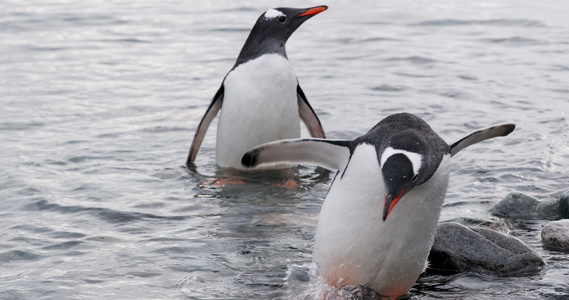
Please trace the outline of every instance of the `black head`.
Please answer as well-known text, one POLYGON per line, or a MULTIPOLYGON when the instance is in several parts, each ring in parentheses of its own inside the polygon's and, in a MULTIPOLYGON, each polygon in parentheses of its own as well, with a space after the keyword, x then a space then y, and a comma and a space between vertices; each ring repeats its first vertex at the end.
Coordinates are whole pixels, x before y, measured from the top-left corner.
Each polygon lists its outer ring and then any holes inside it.
POLYGON ((393 208, 403 196, 415 187, 428 181, 438 168, 443 156, 450 153, 449 145, 437 134, 431 128, 425 121, 414 115, 406 113, 392 115, 382 120, 365 135, 357 139, 356 143, 367 143, 375 146, 378 157, 378 162, 382 172, 385 187, 383 221, 385 221, 393 208))
POLYGON ((276 8, 270 9, 264 13, 259 17, 241 51, 236 63, 235 67, 242 63, 268 53, 277 53, 286 57, 285 45, 288 39, 292 34, 300 25, 313 16, 327 9, 327 6, 318 6, 316 7, 302 9, 292 8, 276 8))

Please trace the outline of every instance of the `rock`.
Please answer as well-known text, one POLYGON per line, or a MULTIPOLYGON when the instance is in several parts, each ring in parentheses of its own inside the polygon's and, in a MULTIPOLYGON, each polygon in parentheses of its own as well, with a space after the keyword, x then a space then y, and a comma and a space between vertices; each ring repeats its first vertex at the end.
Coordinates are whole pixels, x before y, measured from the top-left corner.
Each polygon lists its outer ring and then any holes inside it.
POLYGON ((545 263, 540 257, 519 239, 499 232, 484 228, 476 228, 470 229, 458 223, 451 222, 439 224, 434 243, 429 256, 429 273, 444 273, 473 272, 501 276, 517 276, 535 273, 541 270, 545 263))
POLYGON ((539 219, 556 220, 565 218, 569 219, 569 189, 564 189, 549 194, 532 197, 519 192, 512 192, 490 209, 489 212, 496 216, 502 217, 524 219, 539 219))
MULTIPOLYGON (((300 295, 308 290, 308 286, 311 277, 310 272, 311 270, 309 266, 304 266, 292 265, 289 269, 285 278, 288 288, 288 292, 291 293, 289 298, 298 298, 292 295, 300 295)), ((303 298, 305 297, 298 297, 303 298)))
POLYGON ((497 216, 513 218, 529 218, 531 219, 540 217, 538 211, 537 213, 537 208, 540 203, 536 198, 517 192, 512 192, 503 199, 489 210, 493 215, 497 216))
POLYGON ((555 221, 550 222, 544 226, 541 233, 541 237, 544 244, 547 246, 556 248, 569 249, 569 222, 568 218, 563 220, 555 221))
POLYGON ((536 198, 540 199, 541 198, 547 197, 551 198, 560 199, 562 195, 563 195, 568 192, 569 192, 569 188, 565 189, 562 189, 555 192, 550 193, 542 196, 537 196, 536 198))
POLYGON ((301 282, 307 282, 311 279, 310 278, 308 271, 300 269, 295 269, 297 270, 294 270, 290 273, 289 280, 293 280, 301 282))
POLYGON ((559 214, 561 219, 569 219, 569 191, 567 191, 560 197, 559 210, 559 214))
POLYGON ((559 209, 560 202, 559 198, 546 197, 541 199, 540 198, 540 202, 537 207, 537 214, 539 218, 544 219, 551 220, 555 220, 559 219, 559 214, 560 216, 559 209))
MULTIPOLYGON (((489 210, 489 212, 496 216, 511 218, 528 219, 540 219, 555 220, 560 218, 560 200, 562 194, 559 192, 551 193, 551 194, 533 197, 518 192, 514 192, 509 194, 502 200, 489 210)), ((569 218, 569 208, 565 208, 566 214, 569 218)), ((569 195, 567 195, 566 205, 569 206, 569 195)))
POLYGON ((476 227, 482 227, 487 228, 504 233, 504 234, 508 234, 513 227, 512 223, 507 219, 491 216, 484 216, 477 218, 459 217, 449 221, 451 222, 455 222, 463 225, 469 227, 475 226, 476 227))

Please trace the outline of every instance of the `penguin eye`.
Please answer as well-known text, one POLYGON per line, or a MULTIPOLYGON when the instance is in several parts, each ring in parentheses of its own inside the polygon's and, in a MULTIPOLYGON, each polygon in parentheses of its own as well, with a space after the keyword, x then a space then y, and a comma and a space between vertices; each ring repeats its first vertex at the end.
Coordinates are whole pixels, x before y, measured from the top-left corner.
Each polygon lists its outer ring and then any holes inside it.
POLYGON ((284 23, 287 19, 288 18, 284 15, 281 15, 278 19, 278 20, 280 23, 284 23))
POLYGON ((412 182, 415 182, 418 178, 419 174, 415 174, 412 179, 412 182))

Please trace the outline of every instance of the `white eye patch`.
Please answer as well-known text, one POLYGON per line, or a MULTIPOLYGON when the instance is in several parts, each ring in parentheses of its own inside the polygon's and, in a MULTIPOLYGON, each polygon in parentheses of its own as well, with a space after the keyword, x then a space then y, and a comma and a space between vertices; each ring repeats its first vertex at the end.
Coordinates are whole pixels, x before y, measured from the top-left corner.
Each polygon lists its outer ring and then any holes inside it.
POLYGON ((280 16, 285 16, 285 14, 278 10, 274 9, 268 9, 264 15, 264 17, 267 19, 271 19, 276 18, 280 16))
POLYGON ((388 158, 396 154, 402 154, 406 156, 412 164, 413 165, 413 169, 414 175, 418 174, 421 166, 422 160, 422 155, 421 155, 417 153, 404 150, 400 149, 395 149, 391 147, 387 147, 381 156, 380 165, 383 168, 384 163, 386 162, 388 158))

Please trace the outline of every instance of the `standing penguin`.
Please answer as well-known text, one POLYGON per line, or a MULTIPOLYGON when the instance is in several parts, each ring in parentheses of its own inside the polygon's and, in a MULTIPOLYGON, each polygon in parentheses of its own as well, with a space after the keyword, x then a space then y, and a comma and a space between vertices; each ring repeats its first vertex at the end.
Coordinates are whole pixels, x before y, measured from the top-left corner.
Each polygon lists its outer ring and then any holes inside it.
POLYGON ((401 296, 408 292, 421 273, 425 270, 429 252, 434 240, 436 228, 446 192, 450 173, 450 158, 466 147, 490 138, 509 135, 516 126, 512 124, 498 125, 474 132, 449 146, 425 121, 412 114, 403 113, 392 115, 382 120, 366 134, 354 140, 299 139, 274 142, 259 146, 244 155, 242 162, 245 166, 251 167, 279 162, 297 163, 304 162, 339 170, 323 203, 316 232, 313 257, 319 268, 319 273, 329 285, 339 287, 343 285, 363 285, 373 289, 383 296, 401 296))
POLYGON ((312 137, 325 138, 321 124, 299 84, 298 80, 286 55, 285 46, 288 39, 299 26, 313 16, 327 9, 327 5, 304 9, 286 8, 270 9, 260 16, 250 33, 233 67, 225 77, 200 123, 194 137, 186 164, 189 165, 194 162, 208 127, 221 108, 217 131, 216 150, 216 163, 222 167, 243 169, 240 163, 242 155, 249 149, 255 146, 272 141, 300 137, 300 118, 304 121, 312 137))

